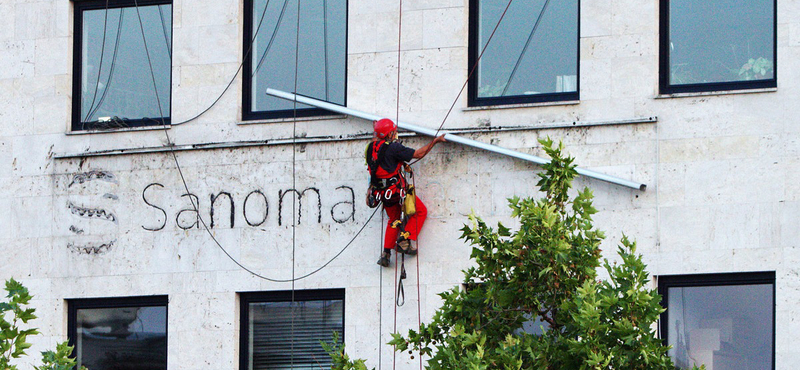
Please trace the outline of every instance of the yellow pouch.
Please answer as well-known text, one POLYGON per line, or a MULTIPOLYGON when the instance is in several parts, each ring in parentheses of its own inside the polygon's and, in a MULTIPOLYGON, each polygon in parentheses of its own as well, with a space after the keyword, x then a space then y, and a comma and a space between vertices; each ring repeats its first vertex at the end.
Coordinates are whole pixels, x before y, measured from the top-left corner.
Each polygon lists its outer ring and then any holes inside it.
POLYGON ((404 209, 406 216, 413 216, 416 212, 415 201, 416 199, 414 185, 409 185, 404 201, 404 209))

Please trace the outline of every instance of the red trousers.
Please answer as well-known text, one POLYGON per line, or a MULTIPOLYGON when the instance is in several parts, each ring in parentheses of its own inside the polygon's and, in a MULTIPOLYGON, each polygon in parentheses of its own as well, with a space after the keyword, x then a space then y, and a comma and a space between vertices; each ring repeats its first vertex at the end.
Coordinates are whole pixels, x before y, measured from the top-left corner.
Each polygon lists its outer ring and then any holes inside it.
MULTIPOLYGON (((398 203, 390 206, 383 206, 389 218, 386 229, 384 245, 384 249, 394 249, 397 239, 398 233, 398 229, 391 227, 392 223, 401 218, 401 211, 402 203, 398 203)), ((416 212, 414 215, 410 216, 406 224, 405 229, 410 234, 409 239, 416 240, 420 231, 424 224, 427 214, 427 209, 421 200, 417 195, 415 203, 416 207, 416 212)))

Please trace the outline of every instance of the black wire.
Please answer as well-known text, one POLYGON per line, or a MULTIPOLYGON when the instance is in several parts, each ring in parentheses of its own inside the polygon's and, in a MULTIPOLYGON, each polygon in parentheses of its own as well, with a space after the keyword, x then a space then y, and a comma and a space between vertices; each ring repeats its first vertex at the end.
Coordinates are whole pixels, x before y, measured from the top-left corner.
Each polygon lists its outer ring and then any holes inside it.
MULTIPOLYGON (((97 75, 95 88, 91 104, 88 110, 90 113, 94 104, 97 96, 97 92, 99 88, 100 78, 102 72, 102 68, 104 57, 105 44, 106 36, 106 31, 108 15, 108 0, 106 0, 104 16, 103 30, 103 34, 101 46, 100 60, 97 75)), ((88 114, 83 120, 84 122, 89 118, 88 114)))
MULTIPOLYGON (((261 56, 256 68, 252 71, 251 78, 256 75, 256 74, 261 67, 266 57, 272 46, 276 36, 279 27, 282 22, 288 2, 288 0, 284 0, 284 3, 281 12, 273 30, 273 32, 263 54, 261 56)), ((266 12, 266 6, 265 9, 266 12)))
POLYGON ((170 59, 172 58, 171 49, 171 44, 169 39, 167 35, 167 30, 162 10, 161 5, 157 5, 159 11, 159 15, 161 22, 163 32, 165 41, 165 43, 168 55, 169 55, 170 59))
POLYGON ((113 79, 115 69, 121 35, 121 29, 122 23, 124 19, 124 8, 120 9, 120 13, 116 37, 115 38, 115 43, 114 50, 112 55, 112 59, 108 76, 103 92, 100 99, 94 107, 90 108, 90 112, 84 120, 85 121, 87 120, 98 112, 104 101, 107 96, 111 83, 113 79))
POLYGON ((550 0, 546 0, 538 17, 531 32, 528 37, 524 47, 519 56, 512 71, 506 84, 500 96, 505 96, 508 89, 510 88, 511 82, 515 76, 522 59, 526 52, 528 48, 548 6, 550 0))
MULTIPOLYGON (((295 294, 295 283, 296 253, 296 220, 297 212, 295 212, 297 197, 292 197, 293 204, 292 243, 292 275, 291 298, 292 302, 291 321, 291 344, 290 365, 294 368, 295 327, 295 312, 294 308, 295 294)), ((293 121, 292 150, 292 188, 296 190, 296 142, 297 134, 296 130, 297 124, 297 100, 295 96, 293 104, 293 121)), ((294 92, 297 92, 299 52, 300 18, 301 0, 297 0, 295 51, 294 92)))
POLYGON ((236 72, 220 95, 205 109, 196 115, 186 120, 170 124, 173 126, 179 125, 193 121, 202 116, 217 104, 232 85, 243 68, 245 61, 250 56, 256 36, 261 28, 270 0, 267 0, 264 10, 261 15, 257 28, 252 37, 247 50, 244 54, 242 60, 236 72))
MULTIPOLYGON (((509 0, 508 3, 491 33, 486 43, 479 54, 468 75, 458 94, 448 110, 440 125, 433 136, 437 137, 442 128, 455 106, 463 91, 477 67, 483 55, 494 36, 512 3, 515 0, 509 0)), ((412 165, 418 162, 421 158, 408 164, 412 165)), ((423 156, 427 155, 427 151, 423 156)))
MULTIPOLYGON (((264 276, 248 268, 235 259, 219 242, 213 234, 203 218, 200 215, 199 209, 192 197, 188 197, 200 221, 207 233, 218 247, 221 249, 228 258, 243 270, 254 276, 268 281, 280 283, 287 282, 292 282, 304 279, 315 274, 325 268, 343 253, 355 240, 363 231, 380 208, 376 208, 359 230, 339 252, 324 264, 318 268, 304 275, 290 279, 275 279, 264 276)), ((165 125, 163 130, 167 139, 167 144, 187 194, 191 194, 175 152, 173 144, 165 125)), ((153 81, 157 101, 160 101, 155 83, 155 78, 149 53, 144 35, 143 24, 139 12, 138 0, 134 0, 139 20, 139 25, 142 33, 145 49, 150 67, 151 77, 153 81)), ((163 125, 164 121, 163 112, 160 112, 162 116, 161 119, 163 125)), ((161 110, 161 106, 159 102, 159 110, 161 110)))
POLYGON ((327 0, 322 0, 323 8, 323 30, 324 62, 325 86, 325 100, 329 102, 329 78, 328 43, 327 10, 327 0))

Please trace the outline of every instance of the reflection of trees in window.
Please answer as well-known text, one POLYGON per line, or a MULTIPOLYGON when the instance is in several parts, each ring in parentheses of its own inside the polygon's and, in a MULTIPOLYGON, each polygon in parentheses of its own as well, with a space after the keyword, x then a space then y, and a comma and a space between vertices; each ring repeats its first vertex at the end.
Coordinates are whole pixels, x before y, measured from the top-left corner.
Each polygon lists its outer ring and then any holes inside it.
POLYGON ((470 104, 475 105, 577 99, 578 82, 578 0, 561 1, 541 0, 512 2, 490 43, 486 46, 494 28, 500 20, 508 2, 504 0, 471 0, 470 47, 470 64, 474 64, 482 49, 486 49, 478 64, 476 75, 470 82, 470 104))
POLYGON ((661 52, 662 56, 662 92, 695 91, 765 87, 774 86, 775 76, 775 0, 720 0, 716 1, 662 0, 662 12, 666 18, 662 18, 661 52), (695 85, 693 88, 685 85, 695 85))
POLYGON ((76 3, 75 73, 73 115, 73 130, 100 129, 127 126, 154 125, 169 122, 171 86, 171 32, 172 28, 171 5, 168 1, 143 1, 137 10, 133 1, 116 2, 106 9, 106 1, 84 1, 76 3), (150 68, 151 62, 155 79, 155 87, 150 68))
POLYGON ((151 370, 166 369, 167 344, 166 297, 144 297, 140 298, 70 300, 70 339, 75 348, 78 365, 96 370, 151 370), (150 304, 159 304, 151 307, 150 304))
POLYGON ((679 368, 690 368, 694 365, 705 364, 707 369, 714 370, 739 369, 773 369, 774 311, 774 273, 735 274, 670 276, 659 278, 659 290, 663 292, 667 310, 662 317, 662 335, 672 347, 669 354, 679 368))
MULTIPOLYGON (((267 96, 264 90, 271 88, 294 92, 296 84, 298 94, 342 105, 345 104, 347 13, 347 0, 300 1, 298 34, 298 0, 273 1, 261 0, 247 0, 245 32, 250 37, 246 38, 245 53, 249 48, 252 40, 252 51, 245 61, 245 70, 249 72, 249 78, 244 78, 245 92, 244 97, 245 119, 293 116, 293 102, 267 96)), ((315 110, 303 105, 299 105, 305 115, 314 114, 315 110)))

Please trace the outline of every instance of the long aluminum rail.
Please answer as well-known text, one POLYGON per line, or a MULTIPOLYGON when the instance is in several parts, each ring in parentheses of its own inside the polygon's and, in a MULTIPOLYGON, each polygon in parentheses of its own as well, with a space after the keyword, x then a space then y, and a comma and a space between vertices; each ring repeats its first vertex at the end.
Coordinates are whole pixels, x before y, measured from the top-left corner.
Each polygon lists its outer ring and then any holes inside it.
MULTIPOLYGON (((338 105, 299 95, 269 88, 265 91, 269 95, 331 111, 356 117, 371 121, 376 121, 384 117, 344 107, 338 105)), ((508 156, 532 162, 541 165, 548 163, 548 159, 543 158, 485 143, 465 138, 449 133, 444 135, 447 141, 461 144, 508 156)), ((578 174, 615 184, 643 191, 646 189, 646 184, 636 182, 578 167, 576 170, 578 174)), ((435 136, 438 131, 427 128, 403 122, 397 122, 399 128, 428 136, 435 136)))

